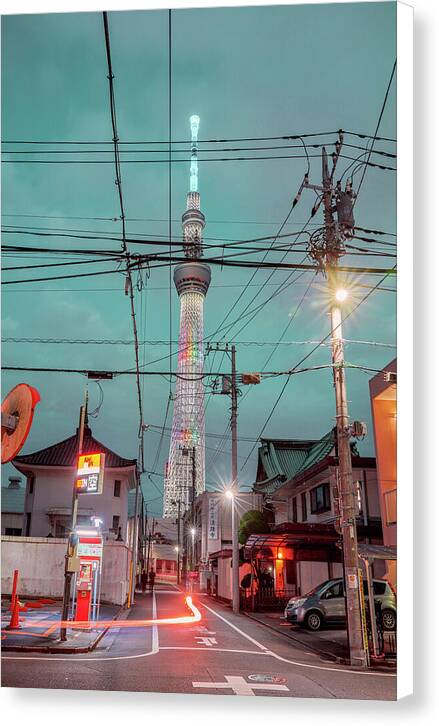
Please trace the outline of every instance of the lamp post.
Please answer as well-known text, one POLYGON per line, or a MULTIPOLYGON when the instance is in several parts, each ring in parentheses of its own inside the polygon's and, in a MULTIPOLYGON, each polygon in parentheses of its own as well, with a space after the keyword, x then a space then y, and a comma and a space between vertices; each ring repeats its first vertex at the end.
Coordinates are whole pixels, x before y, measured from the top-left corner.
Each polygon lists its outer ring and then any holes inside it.
POLYGON ((239 557, 238 534, 238 530, 236 518, 236 510, 235 499, 236 495, 233 489, 230 488, 225 491, 225 496, 231 500, 231 517, 232 539, 232 607, 235 614, 239 613, 239 557))

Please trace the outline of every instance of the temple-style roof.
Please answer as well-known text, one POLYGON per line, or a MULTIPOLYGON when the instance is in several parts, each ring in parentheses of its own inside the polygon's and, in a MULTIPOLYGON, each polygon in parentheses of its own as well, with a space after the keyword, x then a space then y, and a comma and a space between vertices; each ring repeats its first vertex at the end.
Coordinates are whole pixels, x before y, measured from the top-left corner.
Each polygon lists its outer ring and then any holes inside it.
POLYGON ((274 492, 284 483, 322 461, 328 456, 335 453, 336 439, 335 430, 333 428, 319 440, 294 440, 272 439, 261 439, 261 445, 258 452, 258 467, 257 480, 254 486, 256 491, 262 491, 268 494, 274 492))
MULTIPOLYGON (((20 466, 65 467, 72 467, 76 465, 77 451, 77 434, 74 435, 60 442, 30 454, 16 456, 12 462, 17 469, 21 470, 20 466)), ((94 438, 90 429, 87 425, 84 430, 84 435, 82 449, 82 453, 86 454, 89 453, 101 452, 105 454, 105 468, 126 468, 136 466, 137 459, 125 459, 110 449, 94 438)))

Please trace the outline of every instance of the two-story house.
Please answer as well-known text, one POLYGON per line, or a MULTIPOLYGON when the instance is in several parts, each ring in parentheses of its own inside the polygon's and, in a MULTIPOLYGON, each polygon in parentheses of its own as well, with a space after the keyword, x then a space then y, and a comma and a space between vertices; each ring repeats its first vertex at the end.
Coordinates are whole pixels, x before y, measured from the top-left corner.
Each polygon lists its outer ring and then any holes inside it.
MULTIPOLYGON (((22 528, 22 535, 28 537, 66 537, 70 529, 73 482, 73 473, 76 467, 77 451, 77 433, 68 438, 38 451, 29 454, 16 456, 12 463, 26 478, 26 487, 22 528)), ((105 468, 102 494, 79 494, 77 524, 89 525, 91 516, 99 517, 103 522, 102 529, 107 538, 127 541, 128 505, 128 493, 136 486, 136 460, 123 458, 93 437, 90 427, 86 425, 84 433, 82 450, 84 454, 100 452, 105 454, 105 468)))
MULTIPOLYGON (((258 454, 258 466, 254 491, 264 495, 266 505, 274 509, 275 525, 269 537, 265 535, 253 535, 248 542, 247 551, 249 555, 264 560, 258 565, 273 574, 276 589, 281 591, 302 594, 327 578, 342 575, 340 536, 338 525, 338 464, 336 435, 334 428, 319 440, 294 440, 262 439, 258 454)), ((358 504, 357 529, 359 542, 382 544, 382 533, 375 458, 359 456, 356 446, 352 445, 353 476, 358 504)), ((376 563, 376 575, 380 574, 380 563, 376 563)))

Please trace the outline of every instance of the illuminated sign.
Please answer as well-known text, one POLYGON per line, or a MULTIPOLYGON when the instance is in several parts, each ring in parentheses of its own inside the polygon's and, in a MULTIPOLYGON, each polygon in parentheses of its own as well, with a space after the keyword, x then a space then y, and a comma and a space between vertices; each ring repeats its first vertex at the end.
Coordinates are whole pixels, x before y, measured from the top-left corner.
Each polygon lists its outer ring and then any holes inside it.
POLYGON ((208 539, 218 539, 218 506, 219 502, 217 497, 213 497, 209 499, 208 514, 208 539))
POLYGON ((80 455, 78 459, 77 477, 76 484, 76 490, 78 494, 101 494, 103 490, 103 480, 104 474, 105 454, 101 453, 88 454, 80 455))

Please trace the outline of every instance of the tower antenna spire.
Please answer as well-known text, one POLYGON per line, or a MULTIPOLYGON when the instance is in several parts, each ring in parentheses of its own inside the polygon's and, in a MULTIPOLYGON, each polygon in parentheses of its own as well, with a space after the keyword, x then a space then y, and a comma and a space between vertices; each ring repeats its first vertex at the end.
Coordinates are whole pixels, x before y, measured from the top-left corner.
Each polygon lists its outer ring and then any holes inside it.
POLYGON ((190 117, 191 133, 191 154, 190 177, 190 192, 198 192, 198 134, 200 119, 198 115, 193 115, 190 117))

